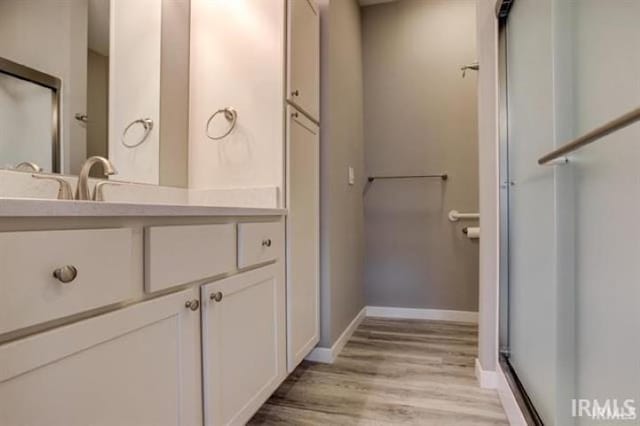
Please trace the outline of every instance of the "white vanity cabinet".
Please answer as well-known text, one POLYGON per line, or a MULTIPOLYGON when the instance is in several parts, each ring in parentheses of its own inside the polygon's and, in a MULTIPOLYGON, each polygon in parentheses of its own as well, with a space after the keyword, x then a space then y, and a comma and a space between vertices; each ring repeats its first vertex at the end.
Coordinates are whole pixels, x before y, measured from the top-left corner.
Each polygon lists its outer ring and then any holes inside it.
POLYGON ((95 425, 179 425, 183 426, 245 424, 287 376, 285 268, 285 221, 281 209, 251 217, 251 208, 236 216, 222 215, 212 218, 164 217, 78 218, 39 219, 0 219, 0 264, 5 275, 0 293, 0 335, 0 426, 95 425), (87 228, 66 229, 79 221, 87 228), (44 229, 53 222, 59 229, 44 229))
POLYGON ((282 262, 278 262, 216 282, 201 287, 204 380, 204 408, 206 425, 244 425, 286 377, 285 330, 285 297, 282 262))
POLYGON ((319 113, 320 106, 319 101, 320 63, 320 22, 319 9, 313 0, 288 0, 288 67, 287 100, 315 120, 316 122, 320 120, 319 113))
POLYGON ((0 425, 156 425, 179 425, 190 426, 202 424, 200 333, 200 313, 197 305, 198 293, 196 289, 189 289, 8 343, 0 345, 0 425))

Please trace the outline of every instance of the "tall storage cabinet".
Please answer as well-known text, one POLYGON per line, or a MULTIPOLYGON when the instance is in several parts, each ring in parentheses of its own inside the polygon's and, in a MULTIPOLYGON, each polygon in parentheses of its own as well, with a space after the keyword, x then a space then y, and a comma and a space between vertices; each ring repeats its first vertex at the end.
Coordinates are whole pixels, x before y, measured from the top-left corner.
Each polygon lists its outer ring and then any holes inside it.
POLYGON ((320 191, 319 168, 319 72, 320 50, 319 41, 320 19, 318 6, 311 0, 288 0, 288 82, 286 132, 287 138, 286 185, 287 191, 286 202, 288 210, 287 223, 287 327, 288 368, 290 372, 309 354, 319 341, 319 205, 320 191))
POLYGON ((287 101, 293 105, 317 122, 320 120, 319 114, 320 106, 319 101, 320 93, 319 89, 320 45, 320 20, 318 6, 311 0, 289 0, 288 7, 288 68, 287 101))

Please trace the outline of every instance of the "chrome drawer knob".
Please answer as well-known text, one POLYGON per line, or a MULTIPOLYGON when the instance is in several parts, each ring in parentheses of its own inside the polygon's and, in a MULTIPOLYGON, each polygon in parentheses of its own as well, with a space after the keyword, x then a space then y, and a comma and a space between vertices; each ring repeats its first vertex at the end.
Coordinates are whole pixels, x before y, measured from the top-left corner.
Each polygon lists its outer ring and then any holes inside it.
POLYGON ((262 241, 262 246, 265 247, 271 247, 272 243, 272 240, 268 238, 262 241))
POLYGON ((72 265, 67 265, 56 269, 53 272, 53 276, 59 281, 63 283, 69 283, 75 280, 78 274, 78 271, 76 267, 72 265))
POLYGON ((200 303, 197 299, 192 299, 194 300, 190 300, 185 303, 185 307, 191 309, 189 310, 195 311, 199 309, 200 303))
POLYGON ((223 293, 221 292, 218 292, 210 294, 210 300, 217 302, 220 302, 223 298, 223 293))

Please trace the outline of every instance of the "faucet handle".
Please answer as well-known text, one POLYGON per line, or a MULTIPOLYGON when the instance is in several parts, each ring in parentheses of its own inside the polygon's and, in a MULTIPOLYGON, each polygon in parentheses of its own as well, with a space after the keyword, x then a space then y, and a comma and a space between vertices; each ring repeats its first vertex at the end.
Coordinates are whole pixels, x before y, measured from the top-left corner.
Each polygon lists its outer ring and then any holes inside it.
POLYGON ((104 192, 103 187, 107 185, 118 186, 120 186, 120 184, 108 181, 109 180, 104 180, 97 182, 94 189, 93 198, 94 201, 104 201, 104 192))
POLYGON ((58 200, 72 200, 74 199, 73 195, 73 191, 71 186, 69 182, 65 179, 61 177, 57 176, 43 175, 32 174, 33 178, 45 180, 52 180, 58 182, 59 185, 57 197, 58 200))

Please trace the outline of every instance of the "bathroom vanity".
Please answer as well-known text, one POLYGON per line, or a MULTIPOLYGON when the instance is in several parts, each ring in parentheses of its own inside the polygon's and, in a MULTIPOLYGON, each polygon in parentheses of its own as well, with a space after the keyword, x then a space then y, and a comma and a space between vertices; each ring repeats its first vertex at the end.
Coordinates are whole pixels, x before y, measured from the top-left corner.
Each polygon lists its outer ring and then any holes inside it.
POLYGON ((284 210, 265 209, 148 205, 0 199, 0 260, 3 273, 0 317, 0 425, 73 425, 100 424, 106 425, 215 424, 241 424, 247 421, 287 375, 286 356, 286 310, 284 264, 284 210))
POLYGON ((105 425, 243 425, 319 342, 319 10, 312 0, 135 0, 29 0, 0 1, 0 128, 0 216, 0 425, 40 426, 105 425))

